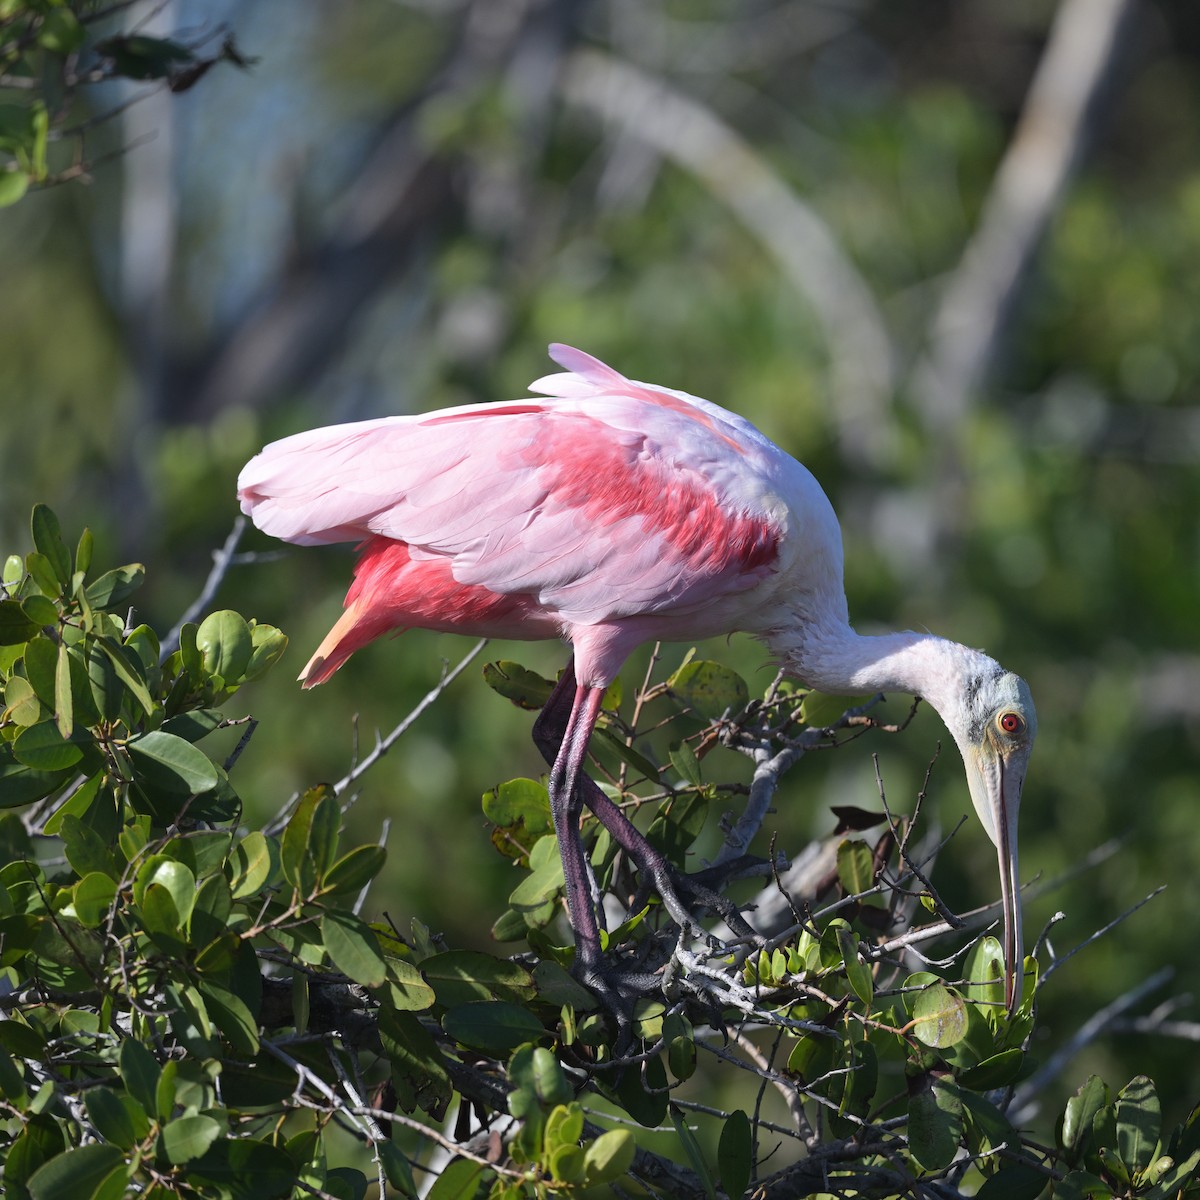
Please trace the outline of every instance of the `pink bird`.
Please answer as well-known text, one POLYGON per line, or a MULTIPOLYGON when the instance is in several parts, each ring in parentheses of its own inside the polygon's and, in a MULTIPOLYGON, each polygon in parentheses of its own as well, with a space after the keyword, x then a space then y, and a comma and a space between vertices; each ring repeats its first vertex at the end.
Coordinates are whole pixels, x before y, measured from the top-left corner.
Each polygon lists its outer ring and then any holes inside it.
POLYGON ((743 630, 759 636, 787 673, 809 687, 838 695, 898 691, 921 696, 940 714, 962 753, 974 807, 998 854, 1004 923, 1005 995, 1010 1012, 1018 1005, 1023 961, 1016 837, 1019 800, 1037 725, 1029 686, 981 652, 920 632, 859 636, 848 623, 840 526, 815 477, 740 416, 680 391, 634 381, 577 349, 553 343, 549 355, 566 370, 531 384, 538 397, 322 428, 273 442, 245 466, 238 481, 242 509, 268 535, 305 545, 359 540, 359 557, 343 613, 299 676, 306 688, 325 681, 357 650, 386 632, 416 627, 498 638, 566 640, 574 655, 534 726, 534 740, 550 765, 549 794, 563 865, 579 978, 611 996, 578 828, 579 807, 586 803, 652 883, 680 927, 697 933, 688 902, 717 908, 740 936, 753 933, 731 904, 688 876, 679 876, 581 769, 604 693, 633 649, 648 640, 691 641, 743 630))

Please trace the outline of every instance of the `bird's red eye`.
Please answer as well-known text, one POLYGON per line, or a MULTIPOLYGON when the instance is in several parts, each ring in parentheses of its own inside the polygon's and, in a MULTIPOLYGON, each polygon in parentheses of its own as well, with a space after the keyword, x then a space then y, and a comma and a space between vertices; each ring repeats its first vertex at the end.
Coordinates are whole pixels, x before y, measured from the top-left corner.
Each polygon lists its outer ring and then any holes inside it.
POLYGON ((1019 715, 1013 712, 1003 712, 998 719, 998 724, 1003 731, 1008 734, 1015 734, 1020 731, 1023 723, 1019 715))

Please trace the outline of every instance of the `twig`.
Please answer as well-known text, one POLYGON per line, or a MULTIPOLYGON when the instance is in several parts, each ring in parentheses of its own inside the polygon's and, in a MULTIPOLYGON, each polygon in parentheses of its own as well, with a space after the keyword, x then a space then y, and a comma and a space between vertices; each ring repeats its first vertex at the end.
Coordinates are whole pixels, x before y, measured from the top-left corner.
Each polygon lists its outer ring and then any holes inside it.
POLYGON ((1166 967, 1154 973, 1098 1011, 1082 1025, 1068 1041, 1050 1056, 1040 1068, 1016 1090, 1013 1097, 1014 1125, 1018 1127, 1026 1122, 1033 1113, 1026 1111, 1043 1087, 1055 1079, 1075 1055, 1113 1025, 1117 1018, 1147 995, 1167 983, 1173 976, 1173 968, 1166 967))
POLYGON ((1098 102, 1122 47, 1121 34, 1135 6, 1135 0, 1064 0, 1058 10, 1016 128, 998 169, 979 224, 945 290, 932 322, 929 354, 915 370, 911 395, 921 403, 927 429, 939 441, 964 428, 962 419, 973 396, 994 363, 1019 295, 1045 230, 1061 201, 1087 140, 1098 102))
POLYGON ((164 663, 179 646, 179 639, 184 625, 197 619, 213 600, 230 567, 237 546, 246 527, 246 517, 240 514, 235 520, 231 530, 220 550, 213 553, 213 565, 200 594, 162 641, 159 663, 164 663))
POLYGON ((889 410, 893 379, 893 353, 887 330, 872 293, 823 220, 784 181, 754 149, 707 107, 633 66, 596 51, 575 51, 569 58, 562 82, 565 99, 610 121, 691 173, 737 216, 775 262, 790 284, 809 302, 822 326, 831 354, 841 450, 847 458, 879 465, 892 457, 895 426, 889 410))
POLYGON ((1039 987, 1044 985, 1055 972, 1079 952, 1113 929, 1166 889, 1166 885, 1161 885, 1136 904, 1129 908, 1085 939, 1061 957, 1052 962, 1040 976, 1039 987))
POLYGON ((408 715, 383 738, 378 738, 374 749, 365 757, 345 776, 334 785, 334 795, 339 796, 354 783, 383 756, 423 713, 429 707, 437 700, 446 689, 481 652, 488 643, 488 639, 481 639, 459 662, 453 669, 448 670, 444 667, 440 680, 411 711, 408 715))

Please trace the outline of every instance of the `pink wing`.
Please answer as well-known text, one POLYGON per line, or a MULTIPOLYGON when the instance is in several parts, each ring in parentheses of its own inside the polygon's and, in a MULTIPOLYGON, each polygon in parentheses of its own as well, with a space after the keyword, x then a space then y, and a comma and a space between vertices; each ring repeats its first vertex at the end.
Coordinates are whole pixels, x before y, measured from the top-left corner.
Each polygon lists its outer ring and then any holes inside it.
POLYGON ((412 563, 437 559, 464 588, 524 598, 524 607, 566 627, 596 625, 636 615, 692 611, 772 571, 781 531, 755 499, 764 489, 738 440, 739 425, 722 423, 714 406, 699 406, 680 394, 636 384, 581 351, 554 345, 551 355, 571 372, 549 377, 533 385, 553 398, 451 409, 422 416, 396 417, 311 431, 274 443, 248 464, 238 481, 242 507, 266 533, 305 545, 381 536, 406 544, 412 563))

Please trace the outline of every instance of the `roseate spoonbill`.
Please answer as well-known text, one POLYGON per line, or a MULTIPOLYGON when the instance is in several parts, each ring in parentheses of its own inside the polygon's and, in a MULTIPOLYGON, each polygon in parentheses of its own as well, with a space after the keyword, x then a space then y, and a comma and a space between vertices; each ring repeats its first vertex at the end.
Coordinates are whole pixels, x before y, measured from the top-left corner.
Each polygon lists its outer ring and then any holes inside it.
POLYGON ((1022 948, 1016 838, 1019 801, 1037 723, 1027 683, 979 651, 924 633, 857 634, 848 622, 840 524, 814 476, 741 417, 687 393, 631 380, 580 350, 553 343, 549 355, 566 370, 530 385, 538 397, 365 421, 300 433, 269 445, 244 468, 238 481, 242 508, 266 534, 304 545, 360 540, 359 557, 343 613, 299 676, 306 688, 325 681, 357 650, 385 632, 413 627, 516 639, 564 638, 574 654, 534 727, 534 739, 550 766, 549 789, 581 979, 608 989, 577 819, 585 802, 654 885, 680 927, 698 933, 685 901, 718 907, 741 935, 752 931, 694 877, 678 876, 581 769, 603 695, 631 650, 646 640, 688 641, 739 630, 758 634, 791 677, 832 694, 899 691, 921 696, 940 714, 962 753, 974 808, 998 853, 1004 927, 1005 993, 1010 1012, 1019 1003, 1022 948))

